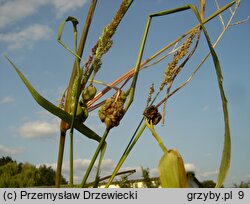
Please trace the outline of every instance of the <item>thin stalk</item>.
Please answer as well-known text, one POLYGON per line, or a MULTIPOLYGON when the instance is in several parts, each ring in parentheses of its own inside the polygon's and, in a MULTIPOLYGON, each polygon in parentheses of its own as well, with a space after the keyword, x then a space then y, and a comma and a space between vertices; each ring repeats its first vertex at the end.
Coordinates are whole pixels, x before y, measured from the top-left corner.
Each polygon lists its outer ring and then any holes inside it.
POLYGON ((134 72, 135 73, 129 91, 128 101, 125 108, 125 112, 127 111, 131 104, 133 100, 136 86, 140 66, 143 53, 146 41, 148 34, 149 29, 151 22, 152 19, 150 15, 146 24, 146 25, 142 40, 140 48, 137 59, 134 72))
POLYGON ((105 143, 106 137, 107 137, 110 130, 109 128, 106 128, 101 140, 95 152, 89 165, 82 181, 80 185, 80 186, 82 189, 85 185, 90 173, 97 158, 100 151, 103 147, 103 146, 105 143))
MULTIPOLYGON (((66 132, 69 128, 69 126, 65 121, 61 120, 60 129, 61 133, 60 138, 60 143, 59 148, 57 165, 56 182, 56 188, 60 187, 61 173, 63 158, 63 153, 64 149, 66 132)), ((98 0, 92 0, 85 23, 82 33, 77 54, 78 56, 82 57, 82 55, 84 48, 88 32, 92 19, 97 1, 98 0)), ((69 113, 70 107, 70 102, 69 104, 70 98, 69 100, 73 83, 77 74, 77 64, 79 64, 79 59, 76 59, 73 68, 68 88, 67 92, 65 105, 64 110, 69 113)))
MULTIPOLYGON (((134 169, 130 170, 128 170, 120 172, 119 172, 115 175, 117 176, 125 174, 129 174, 130 175, 136 172, 136 170, 134 169)), ((109 176, 105 176, 105 177, 99 179, 99 182, 109 179, 111 176, 110 174, 109 176)), ((85 188, 86 187, 87 188, 94 185, 95 183, 96 182, 93 182, 86 184, 85 188)))
POLYGON ((146 127, 146 126, 145 122, 141 127, 138 133, 135 138, 132 142, 130 146, 126 149, 119 161, 112 174, 110 178, 105 187, 106 188, 108 188, 112 182, 122 165, 133 148, 135 144, 136 144, 146 127))
POLYGON ((70 130, 70 159, 69 157, 70 162, 69 164, 70 168, 69 183, 70 188, 73 188, 73 159, 74 161, 73 152, 73 140, 74 142, 73 137, 73 128, 71 132, 70 130))
MULTIPOLYGON (((219 18, 223 27, 223 30, 225 28, 225 24, 222 16, 220 13, 219 18)), ((220 8, 219 4, 217 0, 215 0, 215 3, 218 10, 220 9, 220 8)))
MULTIPOLYGON (((74 140, 73 137, 74 127, 74 123, 76 116, 77 108, 80 92, 80 88, 79 84, 81 80, 81 73, 80 62, 76 57, 77 71, 77 75, 75 80, 78 80, 78 87, 77 87, 75 99, 74 104, 74 111, 71 124, 70 127, 70 159, 69 157, 70 163, 70 167, 69 184, 70 188, 73 188, 73 179, 74 175, 73 164, 74 159, 73 154, 73 144, 74 140)), ((75 26, 74 27, 74 39, 75 53, 77 50, 77 30, 75 26)))
POLYGON ((62 160, 64 152, 65 140, 66 135, 66 131, 61 130, 60 133, 59 152, 58 150, 57 170, 56 173, 55 187, 58 188, 60 187, 61 179, 61 173, 63 160, 62 160))
POLYGON ((154 62, 151 63, 151 64, 143 66, 143 69, 148 68, 155 65, 159 63, 170 55, 174 53, 178 50, 180 49, 180 47, 176 47, 178 48, 175 48, 163 56, 159 58, 159 59, 154 62))
MULTIPOLYGON (((117 91, 120 89, 116 87, 113 87, 110 85, 106 83, 101 81, 93 80, 92 83, 100 84, 101 85, 111 88, 111 89, 115 89, 117 91)), ((90 80, 89 82, 91 82, 90 80)))
POLYGON ((147 122, 145 122, 147 126, 150 130, 152 134, 156 140, 160 147, 164 153, 168 151, 162 140, 158 134, 156 132, 152 124, 149 124, 147 120, 145 121, 147 122))
MULTIPOLYGON (((77 52, 77 55, 81 57, 82 57, 88 33, 92 20, 97 2, 97 0, 92 0, 84 26, 80 40, 79 45, 77 52)), ((69 83, 69 84, 66 97, 65 106, 64 110, 68 113, 70 109, 70 105, 69 100, 72 87, 73 84, 77 74, 77 61, 80 59, 76 59, 78 60, 75 60, 69 83)), ((69 125, 66 122, 62 121, 61 122, 61 128, 65 129, 65 130, 69 129, 69 125)))
POLYGON ((94 181, 95 185, 93 186, 98 187, 98 185, 100 181, 100 176, 98 175, 100 175, 102 160, 103 162, 104 155, 106 151, 106 146, 107 148, 106 142, 103 146, 103 148, 101 148, 100 156, 98 164, 96 171, 95 183, 94 181))

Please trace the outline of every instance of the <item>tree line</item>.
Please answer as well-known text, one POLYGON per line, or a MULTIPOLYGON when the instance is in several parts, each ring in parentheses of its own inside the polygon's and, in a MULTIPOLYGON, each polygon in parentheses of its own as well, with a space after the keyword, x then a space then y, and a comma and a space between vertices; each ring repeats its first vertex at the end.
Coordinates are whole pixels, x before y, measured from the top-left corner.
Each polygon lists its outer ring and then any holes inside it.
MULTIPOLYGON (((1 157, 0 160, 0 187, 3 188, 12 188, 33 187, 40 187, 47 186, 45 187, 54 186, 55 184, 55 171, 50 167, 45 166, 47 165, 41 165, 38 167, 27 162, 25 163, 19 163, 13 160, 11 157, 7 156, 8 157, 1 157)), ((67 183, 66 179, 62 176, 62 182, 63 184, 67 184, 67 183)))
MULTIPOLYGON (((41 165, 38 167, 27 162, 25 163, 19 163, 13 160, 10 156, 3 157, 0 158, 0 188, 11 188, 34 187, 53 187, 55 184, 55 178, 56 172, 52 168, 45 165, 41 165)), ((160 184, 159 180, 153 181, 149 174, 149 168, 145 168, 141 167, 143 187, 146 188, 159 188, 160 184)), ((118 183, 119 188, 128 188, 137 187, 129 180, 127 175, 121 177, 121 179, 118 183)), ((242 181, 238 184, 234 183, 232 187, 237 188, 250 188, 250 180, 248 181, 242 181)), ((203 188, 215 188, 215 182, 211 180, 206 180, 201 182, 203 188)), ((66 179, 62 175, 62 184, 66 185, 67 183, 66 179)))

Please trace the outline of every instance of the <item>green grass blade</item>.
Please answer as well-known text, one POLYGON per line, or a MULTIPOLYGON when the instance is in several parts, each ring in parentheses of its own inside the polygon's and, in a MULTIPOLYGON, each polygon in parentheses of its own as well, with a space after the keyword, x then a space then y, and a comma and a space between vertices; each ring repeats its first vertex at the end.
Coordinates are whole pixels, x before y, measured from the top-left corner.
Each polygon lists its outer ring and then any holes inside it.
POLYGON ((106 151, 107 143, 105 142, 100 152, 100 156, 98 164, 96 171, 95 183, 94 187, 98 187, 100 181, 101 165, 106 151))
POLYGON ((148 123, 147 119, 145 122, 147 126, 156 140, 163 152, 164 153, 168 151, 168 150, 164 144, 162 140, 155 130, 153 125, 148 123))
POLYGON ((78 20, 75 18, 70 16, 68 17, 63 21, 62 22, 59 26, 58 30, 58 34, 57 39, 60 44, 67 50, 71 53, 79 60, 81 60, 81 57, 74 51, 65 44, 61 39, 65 24, 70 21, 72 23, 74 31, 74 33, 77 33, 77 29, 76 27, 78 23, 78 20))
MULTIPOLYGON (((54 115, 58 116, 61 119, 69 124, 71 124, 72 120, 72 116, 58 107, 53 104, 41 96, 33 87, 26 78, 15 65, 8 57, 5 57, 9 62, 15 70, 35 100, 38 104, 48 111, 54 115)), ((74 128, 89 138, 95 140, 99 142, 101 139, 101 137, 99 136, 93 131, 79 121, 77 120, 75 120, 74 128)))
POLYGON ((108 188, 111 184, 113 180, 116 176, 119 170, 127 158, 133 148, 141 136, 144 131, 146 127, 146 123, 145 123, 141 126, 143 119, 142 119, 133 135, 132 139, 129 143, 129 144, 125 150, 119 161, 116 166, 110 178, 105 187, 106 188, 108 188))
POLYGON ((229 118, 227 104, 227 100, 224 92, 223 83, 223 78, 219 60, 211 42, 210 38, 206 29, 201 19, 197 9, 194 5, 189 5, 190 7, 194 12, 202 27, 204 33, 211 53, 215 68, 216 72, 219 89, 221 97, 223 110, 225 127, 224 140, 224 144, 221 162, 216 185, 215 187, 218 188, 222 186, 226 177, 227 176, 230 165, 231 157, 231 142, 230 131, 229 118))
MULTIPOLYGON (((89 165, 87 169, 80 185, 81 188, 85 187, 86 182, 92 169, 97 158, 99 154, 99 152, 103 150, 103 147, 104 149, 106 145, 106 141, 105 141, 107 137, 110 130, 109 128, 106 128, 101 139, 101 140, 98 145, 89 165)), ((102 154, 101 157, 103 156, 102 154)))

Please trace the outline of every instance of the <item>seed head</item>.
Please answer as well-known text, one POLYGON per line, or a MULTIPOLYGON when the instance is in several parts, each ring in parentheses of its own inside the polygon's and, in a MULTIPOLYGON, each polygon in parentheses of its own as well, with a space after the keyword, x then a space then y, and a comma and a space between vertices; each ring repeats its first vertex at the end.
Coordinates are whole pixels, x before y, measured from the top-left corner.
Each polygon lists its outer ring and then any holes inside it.
POLYGON ((181 46, 180 49, 178 49, 174 55, 172 60, 168 65, 165 70, 164 74, 164 78, 160 86, 160 90, 162 90, 166 84, 170 83, 173 79, 180 71, 181 70, 177 68, 179 67, 177 66, 180 60, 188 53, 190 45, 192 44, 194 37, 195 37, 198 30, 199 29, 194 29, 186 40, 181 46))
POLYGON ((160 113, 159 113, 157 108, 153 105, 152 105, 148 107, 147 107, 144 112, 143 114, 149 122, 153 124, 153 125, 157 125, 160 121, 162 117, 160 113))
POLYGON ((152 94, 154 93, 154 85, 153 83, 150 87, 148 94, 147 103, 148 104, 149 104, 152 98, 152 94))
POLYGON ((101 61, 102 56, 109 50, 113 43, 113 42, 111 39, 115 32, 118 26, 129 7, 130 4, 128 0, 124 0, 121 4, 119 9, 118 11, 112 20, 112 22, 104 28, 102 34, 99 39, 98 41, 98 45, 96 50, 96 54, 95 58, 93 62, 93 66, 95 71, 98 71, 101 66, 102 62, 101 61))
POLYGON ((124 92, 122 92, 118 95, 120 96, 115 95, 112 97, 107 99, 104 105, 100 108, 99 112, 99 116, 100 120, 106 124, 106 127, 110 129, 119 125, 120 121, 122 118, 124 114, 124 105, 126 97, 124 92))

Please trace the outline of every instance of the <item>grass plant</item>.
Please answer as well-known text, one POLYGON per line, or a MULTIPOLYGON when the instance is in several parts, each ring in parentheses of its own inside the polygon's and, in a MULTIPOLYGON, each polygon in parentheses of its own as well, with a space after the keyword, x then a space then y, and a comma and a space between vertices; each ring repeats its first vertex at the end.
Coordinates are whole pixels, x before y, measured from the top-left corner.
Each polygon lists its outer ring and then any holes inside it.
POLYGON ((130 107, 136 94, 137 81, 139 73, 147 68, 148 69, 172 56, 172 60, 166 66, 163 76, 162 82, 156 91, 153 85, 150 88, 144 113, 135 131, 131 133, 132 137, 126 148, 121 155, 120 159, 108 181, 105 187, 109 187, 115 177, 121 174, 119 170, 138 141, 146 128, 150 130, 163 152, 163 156, 159 160, 159 170, 161 183, 162 187, 187 187, 186 176, 183 159, 177 150, 172 150, 167 148, 154 128, 161 120, 164 123, 168 99, 190 82, 195 75, 209 56, 211 56, 214 63, 218 86, 220 93, 224 117, 225 130, 224 137, 224 145, 217 180, 216 187, 221 187, 225 180, 230 166, 231 152, 231 145, 229 115, 227 105, 227 101, 223 87, 223 78, 219 60, 214 48, 231 25, 234 16, 240 4, 240 0, 236 0, 229 3, 220 8, 216 0, 217 10, 207 18, 204 18, 206 4, 206 0, 200 0, 199 11, 195 5, 189 4, 181 7, 150 14, 146 23, 145 28, 135 66, 129 71, 110 83, 97 81, 96 75, 102 67, 102 58, 112 47, 113 42, 112 39, 120 23, 132 4, 134 0, 123 0, 118 10, 112 20, 103 30, 99 38, 90 51, 88 59, 83 59, 82 56, 97 2, 97 0, 92 0, 79 43, 77 38, 78 34, 77 26, 78 22, 74 17, 67 17, 60 25, 58 31, 58 42, 75 57, 74 63, 68 86, 61 99, 59 106, 54 105, 39 94, 17 67, 8 57, 6 57, 25 85, 37 103, 45 109, 61 119, 60 130, 60 139, 58 153, 56 181, 55 186, 60 188, 61 182, 61 176, 65 142, 67 133, 69 131, 70 151, 70 164, 69 187, 76 187, 73 182, 74 172, 74 168, 73 164, 74 158, 74 131, 75 129, 91 140, 97 141, 97 146, 87 170, 84 174, 79 187, 89 187, 87 180, 91 172, 96 161, 98 161, 95 180, 91 184, 93 188, 99 185, 102 162, 107 146, 106 139, 113 127, 119 127, 119 123, 126 122, 122 120, 130 107), (191 11, 197 20, 198 24, 149 57, 144 61, 142 61, 143 54, 151 24, 153 19, 157 17, 170 15, 181 12, 187 10, 191 11), (178 76, 195 53, 200 42, 202 33, 203 33, 210 52, 201 60, 188 78, 173 90, 173 85, 177 76, 178 76), (101 137, 83 123, 88 119, 89 112, 99 108, 100 122, 104 123, 106 128, 101 137), (216 41, 212 43, 205 24, 217 17, 219 16, 223 29, 216 41), (64 25, 69 22, 73 24, 74 49, 69 48, 62 40, 62 34, 64 29, 64 25), (228 9, 231 9, 231 16, 226 23, 221 14, 228 9), (94 83, 98 83, 107 86, 102 90, 97 90, 94 83), (108 98, 104 96, 112 89, 115 90, 115 94, 108 98), (158 112, 159 106, 163 106, 163 113, 158 112), (125 85, 130 82, 130 86, 125 90, 125 85), (156 99, 161 102, 156 103, 156 99))

